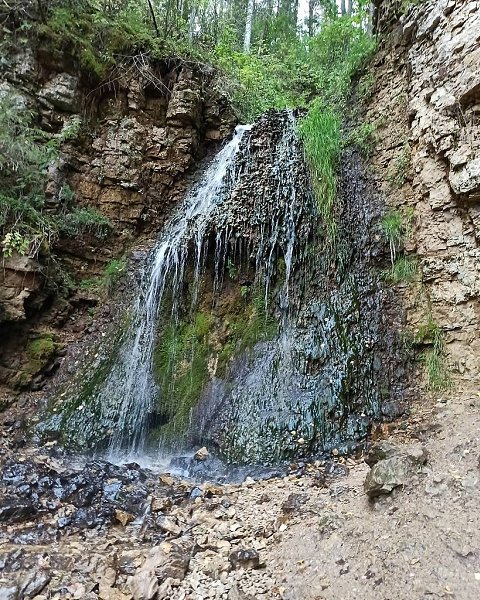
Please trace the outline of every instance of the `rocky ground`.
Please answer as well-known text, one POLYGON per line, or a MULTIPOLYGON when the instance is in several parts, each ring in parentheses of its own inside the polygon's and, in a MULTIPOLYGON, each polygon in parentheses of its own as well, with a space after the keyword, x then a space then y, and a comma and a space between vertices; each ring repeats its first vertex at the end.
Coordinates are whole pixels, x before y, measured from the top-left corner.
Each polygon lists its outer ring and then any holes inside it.
POLYGON ((2 490, 0 498, 1 545, 0 556, 0 598, 129 600, 223 598, 227 599, 354 600, 403 600, 439 598, 474 600, 480 596, 480 499, 479 494, 480 394, 432 400, 404 421, 376 429, 374 446, 367 455, 353 458, 334 456, 327 460, 291 466, 287 475, 261 481, 248 478, 241 484, 202 483, 140 469, 137 465, 116 466, 100 461, 78 464, 51 444, 39 449, 21 447, 14 439, 15 422, 8 425, 12 430, 2 441, 2 490))

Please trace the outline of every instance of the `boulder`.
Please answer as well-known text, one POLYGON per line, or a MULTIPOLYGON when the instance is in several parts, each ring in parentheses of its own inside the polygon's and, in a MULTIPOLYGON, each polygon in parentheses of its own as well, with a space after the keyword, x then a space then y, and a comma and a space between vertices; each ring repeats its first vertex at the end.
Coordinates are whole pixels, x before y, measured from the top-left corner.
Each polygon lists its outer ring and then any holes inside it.
POLYGON ((416 470, 427 461, 427 453, 425 448, 419 443, 415 443, 402 445, 393 443, 387 440, 383 440, 374 446, 368 454, 365 460, 372 468, 367 475, 364 484, 364 489, 366 493, 370 498, 374 498, 383 494, 387 494, 397 487, 405 485, 416 470))
POLYGON ((229 560, 233 569, 257 569, 260 565, 259 555, 257 551, 253 549, 241 549, 233 551, 230 555, 229 560))

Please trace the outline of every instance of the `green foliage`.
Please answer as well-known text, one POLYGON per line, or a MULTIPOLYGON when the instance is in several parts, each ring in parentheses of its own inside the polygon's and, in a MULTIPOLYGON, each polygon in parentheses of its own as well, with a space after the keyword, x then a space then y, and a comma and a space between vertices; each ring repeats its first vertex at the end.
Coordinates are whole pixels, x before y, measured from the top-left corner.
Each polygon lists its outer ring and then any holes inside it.
POLYGON ((60 233, 68 237, 80 237, 88 233, 101 239, 106 237, 111 229, 111 225, 109 220, 95 209, 90 207, 75 207, 72 211, 61 216, 58 220, 58 228, 60 233))
POLYGON ((281 65, 276 56, 260 56, 253 54, 246 54, 235 48, 236 42, 233 32, 227 30, 221 40, 215 47, 213 53, 213 60, 215 64, 225 75, 225 79, 222 83, 232 102, 237 108, 243 119, 251 121, 270 108, 284 108, 295 104, 295 99, 288 89, 285 80, 281 80, 280 73, 281 65))
POLYGON ((300 122, 299 133, 303 140, 307 157, 312 175, 312 179, 318 202, 319 207, 329 238, 334 240, 336 233, 336 223, 334 209, 337 186, 337 180, 336 173, 341 144, 340 129, 340 120, 336 111, 325 107, 321 99, 317 99, 313 104, 305 118, 300 122))
POLYGON ((234 280, 237 276, 237 270, 233 261, 229 258, 226 266, 228 275, 230 279, 234 280))
POLYGON ((233 357, 252 348, 257 342, 274 337, 279 330, 274 318, 266 310, 264 297, 249 290, 248 296, 241 293, 239 299, 231 305, 232 312, 225 321, 226 332, 222 334, 221 342, 218 337, 218 324, 212 314, 200 311, 196 312, 190 317, 177 323, 169 323, 159 335, 159 341, 154 354, 154 374, 160 388, 160 402, 157 410, 161 415, 162 424, 156 433, 168 442, 173 441, 175 433, 183 431, 187 426, 191 410, 196 404, 209 378, 214 371, 217 377, 224 376, 233 357))
POLYGON ((244 310, 234 316, 229 326, 229 339, 227 345, 233 350, 232 354, 228 357, 228 347, 226 353, 220 356, 219 363, 226 360, 229 360, 233 353, 238 353, 253 348, 254 345, 260 341, 273 338, 278 331, 278 326, 273 316, 268 312, 263 295, 258 293, 253 293, 253 297, 248 301, 244 310))
POLYGON ((358 100, 362 103, 366 103, 372 96, 375 84, 375 77, 372 71, 368 70, 367 72, 362 75, 359 79, 358 84, 356 89, 357 93, 358 100))
POLYGON ((64 2, 53 5, 44 22, 38 25, 36 30, 41 40, 53 49, 68 52, 77 63, 86 71, 100 78, 106 77, 109 71, 118 61, 118 55, 142 51, 148 51, 158 55, 162 49, 156 37, 147 8, 147 4, 129 0, 117 2, 114 10, 106 4, 92 0, 82 0, 76 3, 64 2))
MULTIPOLYGON (((344 17, 329 21, 321 28, 320 32, 309 41, 308 51, 309 61, 315 72, 308 71, 309 82, 304 82, 305 88, 318 96, 311 104, 308 114, 300 123, 299 130, 305 146, 305 151, 310 167, 321 214, 330 240, 335 240, 336 234, 335 204, 336 196, 336 178, 337 166, 341 148, 341 120, 346 107, 353 78, 365 64, 375 47, 372 38, 358 26, 358 17, 344 17)), ((374 131, 366 124, 355 133, 356 141, 366 148, 374 131)))
POLYGON ((379 224, 380 231, 385 238, 389 243, 392 267, 393 267, 399 250, 403 243, 404 237, 411 234, 414 220, 414 210, 410 207, 404 207, 402 210, 390 209, 382 218, 379 224))
POLYGON ((113 259, 106 265, 104 273, 100 281, 100 287, 108 294, 112 293, 115 287, 121 278, 124 274, 126 270, 126 261, 122 259, 113 259))
POLYGON ((432 391, 441 391, 447 389, 451 386, 451 380, 445 364, 444 347, 444 336, 443 332, 431 314, 429 313, 426 320, 418 326, 417 330, 414 336, 414 343, 418 345, 427 345, 431 347, 423 352, 422 359, 425 365, 429 389, 432 391))
POLYGON ((365 122, 350 131, 344 142, 346 146, 352 145, 356 146, 365 157, 370 156, 373 150, 376 137, 376 124, 365 122))
POLYGON ((386 280, 395 284, 403 282, 410 282, 414 280, 418 273, 418 262, 415 257, 401 256, 395 260, 390 269, 384 272, 383 274, 386 280))
POLYGON ((400 212, 396 210, 391 210, 382 217, 380 224, 380 229, 381 231, 388 241, 397 244, 400 242, 403 236, 403 221, 402 216, 400 212))
POLYGON ((11 95, 0 98, 0 233, 2 237, 2 247, 8 257, 13 251, 35 256, 43 246, 48 246, 56 236, 55 223, 42 212, 44 201, 44 191, 47 167, 55 154, 55 146, 47 140, 43 132, 32 126, 32 113, 26 109, 17 97, 11 95))
MULTIPOLYGON (((44 192, 47 181, 47 167, 57 159, 60 143, 76 133, 79 125, 77 121, 73 121, 58 138, 48 137, 45 133, 34 126, 32 113, 23 105, 17 97, 11 95, 0 98, 0 226, 1 246, 5 257, 10 257, 13 252, 34 257, 41 253, 48 255, 55 242, 60 235, 76 237, 88 232, 95 236, 104 237, 110 228, 109 221, 93 209, 85 208, 75 208, 58 216, 45 209, 45 196, 44 192)), ((67 210, 75 199, 73 192, 66 183, 60 190, 58 199, 67 210)))

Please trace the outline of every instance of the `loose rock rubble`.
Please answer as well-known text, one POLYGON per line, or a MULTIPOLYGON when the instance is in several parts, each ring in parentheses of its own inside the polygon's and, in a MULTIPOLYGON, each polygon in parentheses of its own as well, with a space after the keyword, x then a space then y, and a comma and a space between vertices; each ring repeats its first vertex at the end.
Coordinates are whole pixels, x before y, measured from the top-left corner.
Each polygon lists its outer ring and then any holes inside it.
POLYGON ((434 597, 473 600, 480 588, 479 512, 480 400, 476 396, 441 400, 423 414, 382 429, 385 436, 363 458, 341 457, 337 452, 328 459, 293 465, 284 474, 263 480, 245 476, 242 483, 184 480, 169 474, 158 474, 133 464, 118 466, 98 460, 76 464, 54 446, 38 448, 0 446, 2 520, 0 524, 0 599, 13 600, 31 598, 37 600, 209 600, 339 600, 408 600, 434 597), (402 484, 390 492, 384 480, 381 494, 364 492, 364 482, 391 460, 402 464, 402 484), (14 496, 17 500, 17 511, 12 510, 14 496))

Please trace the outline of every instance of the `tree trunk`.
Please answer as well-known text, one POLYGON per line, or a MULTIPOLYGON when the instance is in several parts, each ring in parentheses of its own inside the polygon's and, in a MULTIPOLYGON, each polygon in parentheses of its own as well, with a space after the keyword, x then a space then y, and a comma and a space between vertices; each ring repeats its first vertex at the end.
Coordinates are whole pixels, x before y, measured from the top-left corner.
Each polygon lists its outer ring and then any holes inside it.
POLYGON ((192 42, 194 36, 195 30, 196 12, 196 8, 195 4, 192 4, 189 17, 189 28, 188 33, 189 41, 192 42))
POLYGON ((341 14, 342 16, 346 14, 346 4, 345 0, 341 0, 340 7, 341 5, 341 14))
POLYGON ((254 5, 254 0, 248 0, 248 1, 245 30, 244 41, 244 53, 250 53, 251 39, 252 28, 254 5))
POLYGON ((312 37, 314 33, 314 16, 316 0, 309 0, 308 9, 309 9, 308 16, 308 33, 310 37, 312 37))
POLYGON ((149 9, 150 11, 153 23, 156 33, 157 37, 160 37, 159 31, 158 27, 154 10, 152 5, 151 0, 148 0, 149 9))

